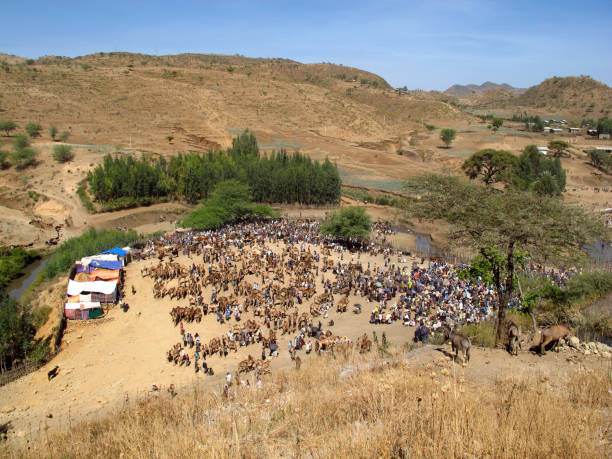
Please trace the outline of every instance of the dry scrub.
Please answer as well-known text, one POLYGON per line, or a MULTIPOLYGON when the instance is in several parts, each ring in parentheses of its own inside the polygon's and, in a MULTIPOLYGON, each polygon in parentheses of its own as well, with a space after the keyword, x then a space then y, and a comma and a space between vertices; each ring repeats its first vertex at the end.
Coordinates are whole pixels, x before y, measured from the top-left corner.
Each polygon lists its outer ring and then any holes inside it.
POLYGON ((606 372, 578 374, 567 389, 551 389, 546 377, 535 380, 505 380, 479 387, 466 383, 461 373, 465 370, 447 361, 416 370, 397 360, 391 362, 364 362, 355 357, 345 361, 314 357, 300 370, 282 370, 264 382, 262 389, 238 387, 232 400, 225 400, 218 391, 213 393, 197 387, 172 399, 166 393, 124 407, 102 420, 72 426, 72 433, 52 435, 29 451, 4 451, 10 455, 69 457, 173 457, 196 456, 233 457, 390 457, 609 457, 609 428, 604 409, 609 406, 610 379, 606 372))

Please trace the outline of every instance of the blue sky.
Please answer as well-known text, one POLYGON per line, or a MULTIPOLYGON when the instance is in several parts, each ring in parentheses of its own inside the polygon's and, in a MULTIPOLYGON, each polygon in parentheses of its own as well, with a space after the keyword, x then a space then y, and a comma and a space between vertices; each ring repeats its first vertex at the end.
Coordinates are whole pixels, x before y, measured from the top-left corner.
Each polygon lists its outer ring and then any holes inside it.
POLYGON ((127 51, 151 54, 198 53, 240 54, 251 57, 283 57, 306 63, 328 62, 361 68, 379 74, 395 87, 406 85, 411 89, 445 89, 455 83, 505 82, 518 87, 528 87, 552 76, 589 75, 612 86, 612 28, 610 24, 610 5, 603 1, 572 2, 561 0, 554 2, 512 0, 503 2, 462 0, 396 1, 248 1, 228 0, 206 1, 114 1, 24 0, 3 5, 0 32, 0 52, 33 58, 45 55, 77 56, 102 51, 127 51))

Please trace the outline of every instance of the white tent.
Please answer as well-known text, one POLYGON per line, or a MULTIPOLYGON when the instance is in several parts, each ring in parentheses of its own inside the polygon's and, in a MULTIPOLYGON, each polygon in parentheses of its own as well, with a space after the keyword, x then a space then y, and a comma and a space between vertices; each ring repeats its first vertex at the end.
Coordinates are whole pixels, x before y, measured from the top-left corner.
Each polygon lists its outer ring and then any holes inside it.
POLYGON ((82 282, 78 282, 71 280, 69 280, 67 292, 68 296, 72 296, 81 294, 81 292, 90 292, 101 293, 106 295, 110 295, 116 290, 117 286, 117 280, 113 281, 102 281, 82 282))

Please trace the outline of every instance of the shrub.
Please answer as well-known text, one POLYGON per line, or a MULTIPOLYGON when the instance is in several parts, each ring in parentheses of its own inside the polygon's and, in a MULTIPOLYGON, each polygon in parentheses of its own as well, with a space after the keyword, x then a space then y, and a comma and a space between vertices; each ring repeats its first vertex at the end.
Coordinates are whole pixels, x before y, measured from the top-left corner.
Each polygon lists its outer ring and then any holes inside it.
POLYGON ((38 153, 33 149, 28 147, 15 151, 10 154, 10 162, 16 169, 21 170, 36 164, 36 158, 38 153))
POLYGON ((58 140, 62 142, 66 142, 68 139, 70 135, 70 132, 68 131, 62 131, 60 135, 58 136, 58 140))
POLYGON ((26 123, 25 130, 31 138, 38 137, 39 137, 42 130, 42 126, 38 123, 31 122, 27 124, 26 123))
POLYGON ((0 169, 5 169, 10 166, 10 165, 11 164, 6 161, 9 155, 10 154, 6 151, 0 151, 0 169))
POLYGON ((440 136, 441 140, 445 143, 447 147, 450 147, 451 143, 452 143, 456 136, 456 130, 450 128, 446 128, 441 130, 440 136))
POLYGON ((56 136, 57 136, 58 130, 56 126, 52 125, 51 125, 49 129, 49 132, 51 139, 55 140, 56 136))
POLYGON ((55 145, 53 148, 53 157, 55 161, 60 162, 66 162, 71 160, 75 156, 72 152, 72 147, 68 145, 55 145))
POLYGON ((14 138, 13 145, 13 146, 15 150, 19 150, 30 146, 30 142, 28 138, 29 137, 24 134, 19 134, 14 138))

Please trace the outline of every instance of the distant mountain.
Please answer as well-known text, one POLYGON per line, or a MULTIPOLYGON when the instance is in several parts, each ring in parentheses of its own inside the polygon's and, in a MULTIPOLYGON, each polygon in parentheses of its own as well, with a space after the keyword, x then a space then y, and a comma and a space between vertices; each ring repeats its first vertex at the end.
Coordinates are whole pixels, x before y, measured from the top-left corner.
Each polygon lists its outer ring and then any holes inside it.
POLYGON ((504 91, 513 94, 522 94, 526 89, 515 88, 505 83, 498 84, 488 81, 480 85, 473 84, 463 85, 454 85, 447 89, 444 93, 458 97, 467 97, 474 94, 481 94, 488 91, 504 91))

